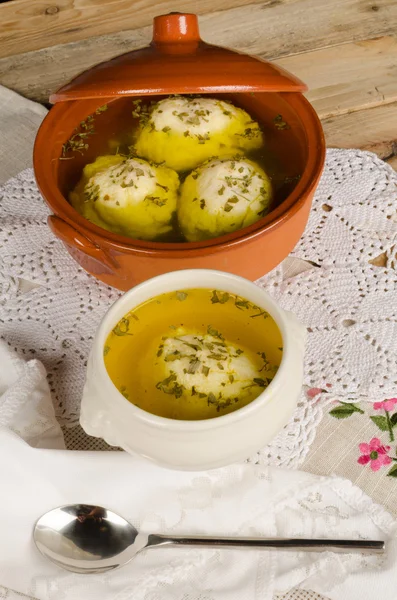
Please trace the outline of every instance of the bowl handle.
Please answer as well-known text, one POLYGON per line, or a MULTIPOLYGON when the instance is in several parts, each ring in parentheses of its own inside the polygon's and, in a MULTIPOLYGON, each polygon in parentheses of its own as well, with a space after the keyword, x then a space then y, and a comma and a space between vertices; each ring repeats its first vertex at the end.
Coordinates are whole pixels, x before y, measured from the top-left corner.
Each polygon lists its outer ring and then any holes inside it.
POLYGON ((110 258, 100 246, 68 224, 68 223, 56 216, 50 215, 47 220, 49 226, 52 231, 61 241, 69 246, 73 246, 77 250, 88 255, 112 270, 118 267, 117 263, 110 258))

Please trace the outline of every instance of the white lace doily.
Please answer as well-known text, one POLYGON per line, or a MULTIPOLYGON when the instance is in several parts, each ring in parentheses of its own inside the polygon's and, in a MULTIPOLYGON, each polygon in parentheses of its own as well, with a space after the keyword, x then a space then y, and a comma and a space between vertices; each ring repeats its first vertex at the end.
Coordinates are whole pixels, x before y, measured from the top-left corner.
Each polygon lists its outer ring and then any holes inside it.
MULTIPOLYGON (((354 150, 328 150, 325 170, 316 195, 307 228, 293 255, 320 265, 293 277, 285 277, 281 266, 260 281, 283 307, 296 313, 309 329, 306 357, 305 385, 329 390, 331 397, 376 400, 396 395, 397 379, 397 302, 393 295, 397 287, 397 275, 393 268, 393 250, 397 236, 397 174, 373 154, 354 150), (375 267, 368 262, 382 253, 386 256, 387 268, 375 267)), ((46 367, 58 418, 65 427, 66 444, 71 448, 99 449, 107 447, 102 442, 88 437, 76 426, 88 352, 96 327, 103 315, 120 293, 89 276, 71 258, 46 225, 48 210, 37 189, 32 170, 27 169, 0 189, 1 206, 0 255, 0 310, 1 336, 24 358, 39 358, 46 367), (20 278, 37 285, 28 291, 19 285, 20 278)), ((322 415, 322 401, 309 399, 304 392, 293 419, 272 443, 249 460, 256 462, 295 467, 303 461, 322 415)))
POLYGON ((388 165, 371 153, 353 150, 338 150, 334 149, 327 152, 326 166, 317 190, 305 233, 291 255, 325 266, 346 266, 369 261, 384 252, 389 256, 396 240, 397 224, 396 204, 397 180, 396 172, 388 165))

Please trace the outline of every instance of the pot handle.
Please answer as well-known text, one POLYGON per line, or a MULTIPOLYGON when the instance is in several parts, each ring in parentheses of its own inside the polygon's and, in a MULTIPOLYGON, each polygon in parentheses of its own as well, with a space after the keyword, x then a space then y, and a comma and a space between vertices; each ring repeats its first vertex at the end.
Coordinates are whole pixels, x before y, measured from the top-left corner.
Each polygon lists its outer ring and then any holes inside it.
POLYGON ((104 251, 101 247, 60 218, 54 215, 50 215, 47 220, 48 225, 54 234, 64 243, 90 256, 112 270, 118 267, 118 266, 104 251))

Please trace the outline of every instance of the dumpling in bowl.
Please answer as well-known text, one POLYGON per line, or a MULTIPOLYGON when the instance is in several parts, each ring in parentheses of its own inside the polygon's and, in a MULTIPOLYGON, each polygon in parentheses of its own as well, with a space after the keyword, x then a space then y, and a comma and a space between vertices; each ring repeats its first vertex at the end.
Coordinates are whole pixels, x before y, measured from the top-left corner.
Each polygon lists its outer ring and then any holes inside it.
POLYGON ((113 155, 98 157, 94 163, 86 165, 81 179, 74 191, 70 194, 70 202, 77 211, 90 221, 112 232, 139 239, 153 240, 173 230, 172 221, 176 211, 179 178, 176 172, 166 167, 152 165, 141 159, 113 155))
POLYGON ((215 159, 209 161, 190 174, 185 180, 181 187, 181 192, 178 207, 178 218, 180 227, 186 239, 191 242, 204 240, 226 234, 250 225, 260 219, 268 212, 272 197, 272 187, 270 179, 263 169, 253 161, 240 157, 233 159, 215 159))
POLYGON ((194 168, 211 157, 217 156, 232 155, 239 151, 247 151, 260 148, 263 144, 263 137, 259 126, 246 111, 227 102, 211 98, 191 98, 177 96, 161 100, 151 107, 149 114, 139 126, 135 143, 135 149, 138 155, 156 163, 162 163, 178 171, 186 171, 194 168))

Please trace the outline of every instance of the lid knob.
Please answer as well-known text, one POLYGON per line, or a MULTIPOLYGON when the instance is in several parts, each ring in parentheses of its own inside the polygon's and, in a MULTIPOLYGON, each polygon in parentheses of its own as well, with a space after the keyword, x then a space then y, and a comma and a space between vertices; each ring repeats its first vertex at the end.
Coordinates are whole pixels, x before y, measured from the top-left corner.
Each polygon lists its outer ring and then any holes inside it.
POLYGON ((171 12, 170 14, 158 16, 154 18, 153 33, 153 43, 191 42, 196 42, 200 40, 198 21, 197 15, 188 13, 171 12))

